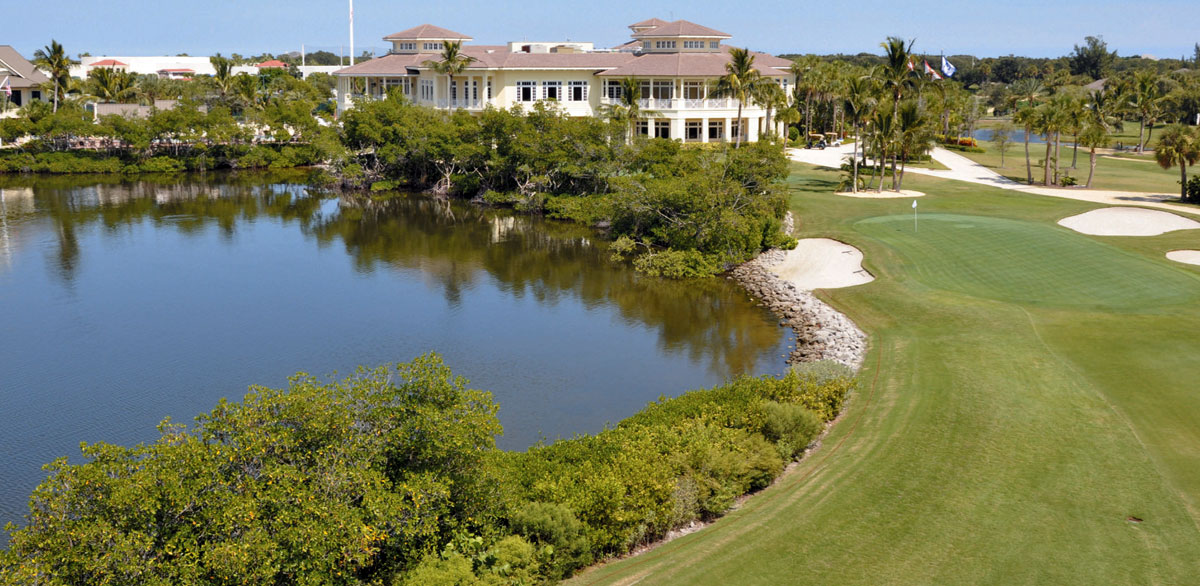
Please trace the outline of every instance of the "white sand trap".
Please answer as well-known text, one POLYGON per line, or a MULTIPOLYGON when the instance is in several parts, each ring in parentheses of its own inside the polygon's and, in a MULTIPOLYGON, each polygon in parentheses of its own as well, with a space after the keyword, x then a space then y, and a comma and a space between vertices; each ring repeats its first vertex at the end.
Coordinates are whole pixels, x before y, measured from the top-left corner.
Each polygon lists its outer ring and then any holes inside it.
POLYGON ((808 290, 823 288, 839 288, 863 284, 873 281, 874 277, 862 268, 863 252, 852 246, 832 239, 816 238, 800 240, 796 248, 787 251, 784 261, 774 266, 770 270, 781 278, 792 283, 799 289, 808 290))
POLYGON ((895 191, 887 190, 878 193, 874 190, 864 190, 857 192, 835 192, 836 195, 848 197, 885 199, 896 198, 910 198, 921 197, 925 195, 923 192, 908 190, 895 191))
POLYGON ((1200 265, 1200 250, 1174 250, 1166 253, 1166 257, 1170 260, 1182 263, 1196 265, 1200 265))
POLYGON ((1094 210, 1062 219, 1058 224, 1084 234, 1110 236, 1153 236, 1177 230, 1200 229, 1200 222, 1167 212, 1134 207, 1112 207, 1094 210))

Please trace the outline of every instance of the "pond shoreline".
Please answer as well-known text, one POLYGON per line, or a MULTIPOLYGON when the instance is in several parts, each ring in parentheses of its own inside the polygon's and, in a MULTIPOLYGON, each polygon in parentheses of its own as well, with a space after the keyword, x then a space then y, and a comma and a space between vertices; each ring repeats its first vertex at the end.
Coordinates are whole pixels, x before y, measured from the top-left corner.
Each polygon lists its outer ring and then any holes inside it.
MULTIPOLYGON (((761 305, 766 307, 781 319, 780 325, 791 327, 796 344, 785 362, 790 365, 823 360, 832 360, 858 371, 863 364, 867 345, 867 336, 852 320, 815 296, 811 291, 802 290, 773 273, 770 268, 784 261, 786 252, 779 249, 771 249, 729 271, 729 278, 737 282, 761 305)), ((786 233, 790 234, 794 219, 789 211, 784 228, 786 233)))

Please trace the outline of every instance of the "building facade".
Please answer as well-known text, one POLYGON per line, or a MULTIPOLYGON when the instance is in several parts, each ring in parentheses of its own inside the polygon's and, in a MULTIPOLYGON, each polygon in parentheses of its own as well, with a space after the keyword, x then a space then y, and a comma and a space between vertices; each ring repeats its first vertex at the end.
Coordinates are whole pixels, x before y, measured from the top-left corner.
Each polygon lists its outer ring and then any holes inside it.
MULTIPOLYGON (((12 95, 0 90, 0 103, 4 103, 11 109, 25 105, 35 100, 46 101, 52 99, 53 90, 43 90, 44 85, 50 82, 50 78, 36 68, 33 64, 18 53, 13 47, 6 45, 0 45, 0 86, 7 86, 12 95)), ((0 112, 1 117, 7 112, 0 112)), ((11 111, 6 114, 11 115, 11 111)))
MULTIPOLYGON (((552 102, 569 116, 598 116, 607 105, 620 104, 622 79, 636 79, 640 90, 640 109, 648 115, 636 125, 640 134, 692 142, 731 142, 741 135, 743 140, 754 141, 767 131, 767 111, 754 104, 744 104, 742 115, 747 128, 739 128, 737 100, 713 95, 712 84, 725 73, 729 57, 728 34, 683 20, 672 22, 653 19, 631 25, 633 40, 616 48, 596 50, 591 43, 515 42, 504 45, 472 45, 471 37, 432 25, 422 25, 383 38, 393 44, 390 54, 336 71, 339 114, 358 101, 383 99, 390 91, 400 91, 415 104, 438 108, 477 111, 490 107, 506 109, 516 105, 530 107, 539 102, 552 102), (463 72, 452 79, 433 70, 447 42, 462 42, 461 53, 473 59, 463 72)), ((755 52, 754 65, 763 76, 779 84, 786 93, 791 83, 791 61, 755 52)))

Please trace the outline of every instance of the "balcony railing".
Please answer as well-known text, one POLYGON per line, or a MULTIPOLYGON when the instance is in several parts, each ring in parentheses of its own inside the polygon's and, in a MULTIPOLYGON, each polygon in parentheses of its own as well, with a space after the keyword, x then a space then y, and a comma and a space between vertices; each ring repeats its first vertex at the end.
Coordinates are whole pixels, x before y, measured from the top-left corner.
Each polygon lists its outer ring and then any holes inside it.
POLYGON ((452 100, 442 99, 436 101, 436 107, 443 109, 452 109, 483 110, 492 101, 477 99, 463 99, 456 99, 452 100))
MULTIPOLYGON (((673 98, 669 99, 641 98, 639 102, 639 108, 646 110, 694 110, 717 109, 730 109, 738 107, 736 101, 730 98, 704 99, 689 99, 673 98)), ((607 105, 618 105, 623 103, 622 99, 607 97, 601 98, 601 103, 607 105)))

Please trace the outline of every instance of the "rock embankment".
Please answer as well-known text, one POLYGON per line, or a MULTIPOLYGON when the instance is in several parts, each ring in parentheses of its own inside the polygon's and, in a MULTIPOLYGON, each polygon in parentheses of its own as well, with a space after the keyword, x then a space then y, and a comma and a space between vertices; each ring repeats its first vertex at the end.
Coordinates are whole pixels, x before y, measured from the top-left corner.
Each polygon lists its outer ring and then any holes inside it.
POLYGON ((864 359, 866 347, 866 336, 850 319, 816 297, 809 291, 802 290, 772 273, 770 267, 782 262, 786 254, 784 250, 772 249, 730 271, 730 276, 741 284, 754 298, 781 318, 781 325, 791 327, 795 335, 796 345, 786 361, 790 364, 823 360, 833 360, 858 370, 864 359))

